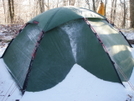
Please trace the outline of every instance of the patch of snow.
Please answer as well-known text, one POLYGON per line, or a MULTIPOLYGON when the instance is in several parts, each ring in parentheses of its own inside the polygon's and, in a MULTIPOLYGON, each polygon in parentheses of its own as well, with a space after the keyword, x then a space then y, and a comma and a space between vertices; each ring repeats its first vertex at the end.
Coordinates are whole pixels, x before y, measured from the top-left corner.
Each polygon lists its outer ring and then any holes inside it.
MULTIPOLYGON (((0 59, 0 101, 16 101, 17 99, 21 101, 134 101, 134 91, 132 88, 129 83, 124 82, 125 87, 118 83, 115 83, 102 80, 91 74, 87 71, 77 64, 74 65, 69 73, 63 81, 54 87, 50 89, 44 91, 36 92, 30 92, 26 91, 24 95, 22 96, 20 91, 14 80, 6 68, 7 68, 3 60, 4 59, 0 59)), ((75 43, 75 41, 71 41, 71 45, 74 56, 76 59, 76 50, 77 46, 75 43)), ((1 46, 1 43, 0 46, 0 55, 2 55, 7 46, 7 44, 1 46)), ((131 77, 130 80, 130 81, 133 85, 134 83, 134 69, 131 77)), ((69 30, 68 29, 73 31, 75 29, 70 29, 70 27, 65 27, 66 30, 69 30)), ((132 47, 132 54, 134 58, 134 50, 132 47)), ((68 33, 71 40, 73 40, 73 37, 68 33)), ((129 37, 133 39, 133 37, 131 36, 129 37)))
POLYGON ((6 68, 6 66, 3 61, 3 59, 0 59, 0 101, 15 101, 16 99, 20 99, 20 101, 62 101, 104 101, 134 101, 133 97, 134 97, 132 92, 131 89, 125 89, 122 85, 118 83, 114 83, 102 80, 91 74, 87 71, 77 64, 75 64, 65 79, 60 83, 54 87, 50 89, 44 91, 36 92, 28 92, 26 91, 22 98, 21 93, 18 88, 13 79, 9 73, 6 68))
POLYGON ((0 36, 5 34, 1 32, 0 31, 0 36))
POLYGON ((16 84, 6 68, 6 66, 3 60, 4 59, 0 59, 0 101, 16 101, 16 100, 21 98, 21 96, 22 98, 21 93, 18 88, 16 84))
POLYGON ((125 35, 128 40, 134 40, 134 30, 131 30, 127 31, 123 29, 122 30, 123 34, 125 35))
POLYGON ((2 43, 0 45, 0 57, 1 57, 6 49, 8 44, 4 43, 5 44, 1 45, 2 43))
POLYGON ((128 99, 130 99, 125 101, 133 101, 134 101, 134 70, 133 68, 132 74, 128 82, 123 82, 123 84, 125 87, 127 92, 129 92, 128 95, 129 96, 128 99), (132 99, 133 97, 133 100, 132 99))
POLYGON ((79 34, 80 36, 79 30, 81 26, 80 27, 79 23, 75 21, 70 21, 72 22, 69 22, 61 26, 61 29, 65 31, 68 35, 69 37, 72 50, 75 61, 76 61, 76 57, 77 43, 78 37, 80 37, 79 34), (77 27, 76 25, 77 23, 77 27), (75 27, 74 28, 74 26, 75 26, 75 27))
POLYGON ((133 84, 133 89, 134 87, 134 70, 133 68, 132 76, 131 76, 129 81, 133 84))
POLYGON ((27 99, 30 101, 67 101, 104 101, 134 101, 130 96, 132 96, 133 98, 131 91, 130 91, 124 87, 120 84, 118 83, 114 83, 102 80, 98 78, 91 74, 80 66, 76 64, 75 64, 65 79, 60 83, 54 87, 50 89, 44 91, 36 92, 25 92, 25 93, 21 101, 27 101, 27 99))

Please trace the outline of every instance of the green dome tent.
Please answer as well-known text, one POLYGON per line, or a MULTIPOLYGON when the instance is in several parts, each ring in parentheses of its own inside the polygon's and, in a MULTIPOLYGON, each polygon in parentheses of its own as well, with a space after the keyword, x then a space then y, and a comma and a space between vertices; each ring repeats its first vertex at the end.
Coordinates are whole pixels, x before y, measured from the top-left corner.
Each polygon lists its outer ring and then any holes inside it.
POLYGON ((53 87, 63 80, 69 72, 74 64, 78 64, 90 73, 101 79, 112 82, 116 82, 121 84, 125 81, 128 81, 132 73, 134 62, 130 50, 130 45, 120 31, 114 28, 106 19, 106 18, 94 12, 87 9, 82 8, 70 7, 61 7, 59 8, 51 9, 37 16, 27 23, 25 27, 18 33, 17 37, 10 42, 10 43, 3 56, 2 56, 7 66, 9 71, 21 89, 25 91, 40 91, 48 89, 53 87))

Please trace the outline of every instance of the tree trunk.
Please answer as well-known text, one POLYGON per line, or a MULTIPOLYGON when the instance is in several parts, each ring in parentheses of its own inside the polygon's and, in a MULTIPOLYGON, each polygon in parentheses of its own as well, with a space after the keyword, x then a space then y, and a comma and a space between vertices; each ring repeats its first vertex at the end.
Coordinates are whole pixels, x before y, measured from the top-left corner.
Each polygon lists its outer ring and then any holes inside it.
POLYGON ((44 12, 44 0, 40 0, 39 3, 40 13, 44 12))
POLYGON ((49 0, 47 0, 48 11, 50 9, 49 0))
POLYGON ((33 1, 35 2, 35 6, 34 11, 35 9, 35 15, 38 15, 40 13, 39 6, 39 1, 37 0, 33 1))
POLYGON ((75 0, 69 0, 69 5, 70 5, 74 6, 75 2, 75 0))
POLYGON ((112 3, 111 8, 111 14, 110 18, 113 23, 114 23, 116 14, 116 10, 117 0, 112 0, 112 1, 111 5, 112 3))
POLYGON ((110 19, 112 22, 113 18, 113 10, 114 0, 112 0, 111 3, 111 12, 110 19))
POLYGON ((133 0, 129 0, 130 4, 130 27, 133 28, 134 28, 134 1, 133 0))
POLYGON ((93 11, 96 11, 95 2, 95 0, 92 0, 93 4, 93 11))
POLYGON ((114 4, 113 17, 113 22, 114 22, 116 17, 114 16, 116 16, 116 12, 117 0, 114 0, 114 4))
POLYGON ((105 0, 105 16, 107 16, 106 13, 107 4, 107 0, 105 0))
POLYGON ((7 21, 6 12, 6 8, 4 0, 2 1, 3 3, 3 8, 5 20, 5 24, 7 21))
POLYGON ((124 9, 123 16, 122 27, 125 27, 126 23, 126 7, 125 0, 124 1, 122 4, 123 4, 123 11, 124 9))
POLYGON ((63 0, 63 6, 67 6, 67 0, 63 0))
POLYGON ((57 0, 57 7, 59 7, 59 0, 57 0))
POLYGON ((90 9, 90 5, 89 0, 85 0, 86 4, 87 4, 89 9, 90 9))
POLYGON ((8 0, 8 4, 9 16, 8 14, 9 19, 8 17, 9 21, 7 22, 11 23, 9 22, 13 23, 14 19, 14 0, 8 0))

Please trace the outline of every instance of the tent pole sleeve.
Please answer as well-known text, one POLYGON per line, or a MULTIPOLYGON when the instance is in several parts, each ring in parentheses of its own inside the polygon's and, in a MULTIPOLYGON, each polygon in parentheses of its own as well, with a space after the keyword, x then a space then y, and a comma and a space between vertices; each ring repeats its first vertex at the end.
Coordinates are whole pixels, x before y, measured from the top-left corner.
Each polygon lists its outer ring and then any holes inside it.
POLYGON ((44 36, 44 32, 43 31, 40 33, 39 40, 38 38, 37 42, 35 46, 35 49, 34 49, 30 63, 28 71, 24 82, 23 89, 21 90, 22 92, 23 95, 27 87, 27 83, 29 75, 30 72, 32 68, 31 67, 33 62, 36 55, 36 53, 40 44, 41 41, 44 36))

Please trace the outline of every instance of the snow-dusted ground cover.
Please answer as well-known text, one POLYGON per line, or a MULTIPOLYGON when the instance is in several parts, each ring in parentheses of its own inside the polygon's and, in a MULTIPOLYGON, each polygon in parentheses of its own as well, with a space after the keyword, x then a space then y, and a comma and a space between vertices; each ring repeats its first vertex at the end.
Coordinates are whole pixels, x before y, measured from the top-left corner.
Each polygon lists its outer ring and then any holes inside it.
POLYGON ((127 39, 132 40, 134 40, 134 29, 122 29, 123 34, 125 35, 127 39))
MULTIPOLYGON (((45 91, 35 92, 24 92, 26 93, 22 96, 20 91, 13 79, 6 68, 6 66, 3 61, 4 60, 0 59, 0 101, 19 101, 17 100, 24 101, 67 101, 89 101, 90 98, 90 101, 134 101, 134 88, 133 90, 127 82, 126 84, 126 88, 120 84, 119 83, 115 83, 109 82, 99 79, 85 70, 80 66, 76 64, 73 67, 70 72, 67 76, 65 80, 64 80, 60 83, 54 87, 45 91)), ((133 74, 130 80, 131 82, 132 80, 134 85, 134 72, 133 70, 133 74)), ((3 50, 4 52, 5 47, 4 47, 0 49, 0 50, 1 55, 3 50)), ((133 54, 134 56, 134 52, 132 52, 133 54)))
POLYGON ((67 76, 65 80, 64 80, 60 83, 54 87, 45 91, 38 92, 36 93, 26 92, 23 98, 22 97, 22 101, 27 101, 28 98, 31 101, 37 101, 40 97, 40 100, 38 101, 46 101, 44 100, 51 101, 124 101, 128 100, 128 101, 132 98, 129 97, 132 96, 132 91, 129 89, 125 89, 121 84, 104 81, 100 79, 99 79, 93 75, 88 72, 80 66, 76 64, 75 64, 70 72, 67 76), (32 97, 35 96, 37 97, 32 97))
MULTIPOLYGON (((80 66, 76 64, 73 67, 70 72, 64 80, 60 83, 54 87, 50 89, 44 91, 36 92, 25 92, 25 93, 22 97, 21 93, 18 88, 14 81, 7 70, 5 65, 2 59, 0 59, 0 101, 18 101, 20 98, 20 101, 90 101, 88 100, 93 101, 134 101, 134 91, 130 87, 128 84, 127 88, 118 83, 114 83, 102 80, 96 77, 88 72, 80 66)), ((134 70, 133 72, 133 77, 132 75, 131 79, 134 80, 134 70)))
POLYGON ((6 66, 3 61, 4 60, 0 59, 0 101, 16 101, 16 100, 21 98, 22 96, 21 97, 21 93, 18 88, 18 87, 7 70, 6 67, 6 66))
MULTIPOLYGON (((23 96, 22 96, 21 92, 16 84, 14 80, 9 73, 5 64, 4 63, 3 59, 0 59, 0 101, 134 101, 134 69, 129 83, 124 83, 125 85, 125 87, 118 83, 115 83, 102 80, 96 77, 88 72, 80 66, 77 64, 75 64, 65 79, 60 83, 54 87, 50 89, 44 91, 36 92, 28 92, 26 91, 23 96)), ((0 54, 1 56, 6 48, 7 44, 6 44, 2 41, 1 40, 0 47, 0 54)), ((130 33, 124 35, 129 39, 132 38, 134 34, 128 35, 130 33)), ((132 53, 134 57, 134 50, 132 47, 132 53)), ((2 31, 0 35, 4 35, 2 31)))

